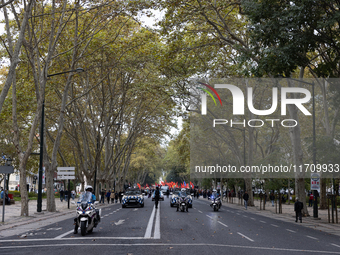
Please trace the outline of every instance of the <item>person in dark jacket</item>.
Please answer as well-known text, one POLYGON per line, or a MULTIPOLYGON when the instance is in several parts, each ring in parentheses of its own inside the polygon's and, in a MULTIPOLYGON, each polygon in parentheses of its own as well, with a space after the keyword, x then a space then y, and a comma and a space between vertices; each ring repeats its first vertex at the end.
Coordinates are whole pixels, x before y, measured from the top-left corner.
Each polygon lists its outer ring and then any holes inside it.
POLYGON ((296 201, 294 205, 294 210, 296 214, 296 220, 295 222, 299 221, 298 220, 299 217, 300 223, 302 223, 302 215, 303 203, 298 200, 298 197, 296 197, 296 201))
POLYGON ((156 187, 156 189, 154 193, 155 207, 157 210, 158 208, 158 203, 160 196, 160 194, 159 187, 156 187))
POLYGON ((247 211, 247 206, 249 198, 249 196, 246 190, 243 196, 245 208, 247 211))
POLYGON ((271 192, 269 199, 270 197, 270 199, 272 203, 272 207, 274 207, 275 195, 272 193, 271 192))
POLYGON ((124 194, 125 193, 120 190, 119 195, 119 202, 122 203, 122 198, 124 194))
POLYGON ((118 202, 119 195, 118 192, 115 192, 115 203, 119 203, 118 202))
POLYGON ((111 192, 110 190, 106 193, 107 202, 109 205, 111 192))
POLYGON ((60 198, 61 202, 63 202, 64 196, 64 191, 61 189, 59 193, 60 193, 60 198))

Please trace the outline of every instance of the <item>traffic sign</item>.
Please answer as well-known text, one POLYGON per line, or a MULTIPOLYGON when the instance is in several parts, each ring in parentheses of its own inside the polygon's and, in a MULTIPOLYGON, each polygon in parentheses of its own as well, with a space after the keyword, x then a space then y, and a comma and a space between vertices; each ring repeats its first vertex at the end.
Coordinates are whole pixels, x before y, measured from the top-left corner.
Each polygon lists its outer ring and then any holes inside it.
POLYGON ((57 170, 58 171, 57 175, 57 179, 62 180, 71 180, 75 179, 75 167, 58 167, 57 170))
POLYGON ((0 173, 5 174, 9 174, 14 173, 14 167, 12 166, 0 166, 0 173))
POLYGON ((75 178, 75 176, 59 176, 58 174, 57 179, 60 180, 74 180, 75 178))

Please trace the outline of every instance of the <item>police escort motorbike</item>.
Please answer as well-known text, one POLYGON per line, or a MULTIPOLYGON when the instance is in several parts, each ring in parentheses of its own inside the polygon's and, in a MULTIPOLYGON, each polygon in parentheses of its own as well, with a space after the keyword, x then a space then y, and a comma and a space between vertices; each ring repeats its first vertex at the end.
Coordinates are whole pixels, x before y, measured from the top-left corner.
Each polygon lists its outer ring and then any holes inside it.
POLYGON ((221 207, 222 205, 221 201, 220 196, 218 196, 217 192, 213 192, 213 193, 210 198, 211 202, 210 206, 212 207, 214 211, 218 211, 221 207))
POLYGON ((188 209, 189 205, 188 201, 189 197, 188 199, 186 192, 186 189, 182 188, 184 189, 181 189, 181 191, 178 196, 177 203, 177 211, 181 210, 183 213, 184 211, 188 212, 188 209))
POLYGON ((93 202, 93 200, 92 191, 91 193, 87 187, 86 191, 81 194, 77 203, 76 216, 74 220, 75 229, 74 230, 74 234, 78 234, 78 228, 80 227, 82 237, 83 236, 87 233, 91 233, 95 227, 97 227, 98 223, 100 222, 101 216, 101 209, 96 209, 94 204, 98 204, 98 201, 93 202))

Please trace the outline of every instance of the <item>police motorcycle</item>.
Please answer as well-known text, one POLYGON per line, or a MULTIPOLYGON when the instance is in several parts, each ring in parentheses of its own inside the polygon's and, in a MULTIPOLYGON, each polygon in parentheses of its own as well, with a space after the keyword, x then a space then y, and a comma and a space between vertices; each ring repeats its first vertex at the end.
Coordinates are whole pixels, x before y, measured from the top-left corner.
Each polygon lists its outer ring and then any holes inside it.
POLYGON ((222 205, 221 200, 219 195, 218 197, 217 191, 214 190, 211 196, 210 197, 211 202, 210 206, 212 207, 214 211, 218 211, 221 207, 222 205))
MULTIPOLYGON (((95 198, 95 196, 91 193, 93 187, 89 186, 85 189, 87 190, 81 194, 77 203, 76 216, 74 220, 75 229, 74 230, 74 234, 78 234, 78 228, 80 227, 82 237, 83 235, 84 237, 86 233, 91 233, 95 227, 97 227, 98 223, 100 222, 101 216, 101 209, 97 209, 96 210, 95 205, 99 203, 98 201, 93 202, 95 198)), ((74 201, 71 202, 75 203, 74 201)))
POLYGON ((188 202, 189 198, 187 196, 186 189, 182 188, 184 189, 181 189, 181 191, 178 195, 177 204, 177 211, 180 210, 183 212, 185 211, 188 212, 189 203, 188 202))

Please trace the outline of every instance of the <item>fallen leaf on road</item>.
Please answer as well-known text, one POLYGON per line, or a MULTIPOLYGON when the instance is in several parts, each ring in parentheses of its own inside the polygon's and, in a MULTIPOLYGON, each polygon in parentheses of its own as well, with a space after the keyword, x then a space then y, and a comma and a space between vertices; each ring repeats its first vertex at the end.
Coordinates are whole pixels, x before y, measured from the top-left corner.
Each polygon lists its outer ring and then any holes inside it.
POLYGON ((173 249, 173 247, 169 247, 168 249, 173 249))

